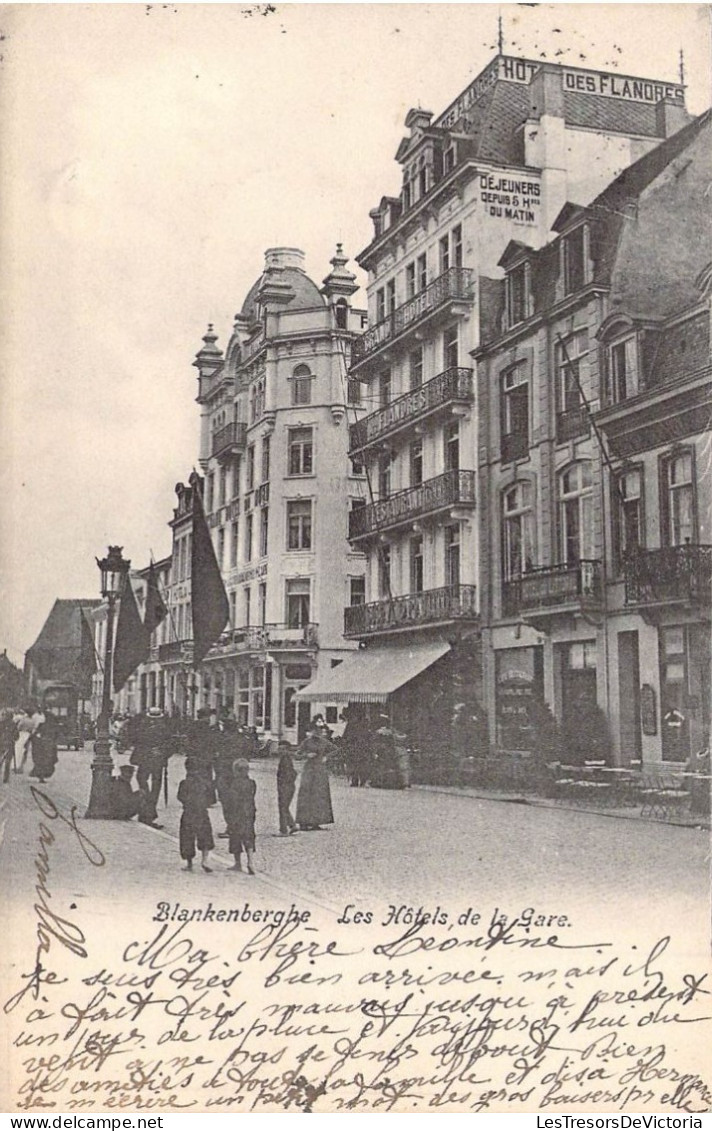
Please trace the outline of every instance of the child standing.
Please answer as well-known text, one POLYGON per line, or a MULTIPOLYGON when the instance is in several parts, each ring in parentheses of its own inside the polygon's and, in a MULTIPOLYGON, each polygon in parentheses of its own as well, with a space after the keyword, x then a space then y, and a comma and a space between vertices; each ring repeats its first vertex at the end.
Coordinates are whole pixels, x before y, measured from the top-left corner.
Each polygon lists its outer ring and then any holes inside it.
POLYGON ((233 765, 233 779, 230 787, 228 804, 226 814, 229 836, 229 849, 235 860, 232 870, 241 871, 241 853, 244 849, 246 854, 248 874, 254 875, 253 860, 253 853, 255 849, 256 787, 255 781, 249 777, 249 763, 244 759, 237 759, 233 765))
POLYGON ((186 861, 185 870, 191 871, 197 845, 201 853, 201 865, 204 872, 211 873, 212 869, 208 866, 209 851, 214 848, 212 829, 208 812, 210 797, 198 764, 189 757, 186 761, 186 776, 178 788, 177 798, 183 807, 179 832, 180 856, 186 861))
POLYGON ((297 825, 292 815, 290 807, 294 796, 297 774, 291 753, 288 749, 283 751, 278 764, 277 773, 277 787, 280 836, 286 836, 292 834, 297 830, 297 825))

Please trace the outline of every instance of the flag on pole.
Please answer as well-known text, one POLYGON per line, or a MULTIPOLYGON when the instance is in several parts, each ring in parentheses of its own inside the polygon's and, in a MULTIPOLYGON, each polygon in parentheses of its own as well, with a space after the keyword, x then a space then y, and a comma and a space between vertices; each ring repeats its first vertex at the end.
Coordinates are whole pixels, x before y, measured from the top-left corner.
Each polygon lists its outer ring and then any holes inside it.
POLYGON ((148 572, 144 621, 144 628, 149 638, 167 615, 167 608, 159 589, 158 580, 153 561, 151 561, 148 572))
POLYGON ((190 479, 192 490, 192 514, 193 518, 191 568, 191 593, 194 651, 193 661, 194 667, 201 661, 229 622, 229 604, 203 508, 200 492, 200 477, 194 472, 190 479))
POLYGON ((128 576, 121 595, 113 657, 113 692, 119 692, 140 663, 147 659, 149 652, 149 636, 141 620, 130 579, 128 576))

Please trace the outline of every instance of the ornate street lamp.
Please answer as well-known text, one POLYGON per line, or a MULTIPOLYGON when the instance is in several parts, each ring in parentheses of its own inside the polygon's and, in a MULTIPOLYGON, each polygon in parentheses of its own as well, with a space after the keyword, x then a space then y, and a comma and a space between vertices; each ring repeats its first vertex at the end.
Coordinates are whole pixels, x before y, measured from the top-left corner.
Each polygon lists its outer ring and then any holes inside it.
POLYGON ((95 757, 92 763, 92 780, 90 798, 85 818, 110 819, 115 815, 111 794, 111 782, 113 767, 109 729, 112 691, 114 618, 116 601, 120 598, 130 567, 130 561, 122 558, 122 546, 109 546, 106 559, 96 559, 101 575, 101 592, 107 604, 106 634, 101 709, 97 722, 96 739, 94 746, 95 757))

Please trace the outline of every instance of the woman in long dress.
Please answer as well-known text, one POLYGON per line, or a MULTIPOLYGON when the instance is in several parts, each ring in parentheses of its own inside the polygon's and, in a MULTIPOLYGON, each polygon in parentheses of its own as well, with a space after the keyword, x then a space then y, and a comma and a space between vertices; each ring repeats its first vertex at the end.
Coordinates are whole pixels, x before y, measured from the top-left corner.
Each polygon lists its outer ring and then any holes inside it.
POLYGON ((44 782, 53 775, 58 760, 57 749, 57 726, 55 716, 48 712, 32 732, 31 741, 32 769, 29 776, 38 778, 40 782, 44 782))
POLYGON ((296 821, 302 830, 315 830, 334 822, 326 757, 337 748, 320 732, 319 727, 313 727, 297 750, 297 755, 302 754, 307 756, 301 772, 296 807, 296 821))

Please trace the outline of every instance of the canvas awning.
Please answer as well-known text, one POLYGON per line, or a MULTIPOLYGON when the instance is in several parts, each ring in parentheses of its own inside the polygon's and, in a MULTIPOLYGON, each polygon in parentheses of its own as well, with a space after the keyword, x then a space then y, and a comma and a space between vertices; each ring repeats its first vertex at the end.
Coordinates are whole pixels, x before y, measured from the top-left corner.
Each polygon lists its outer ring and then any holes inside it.
POLYGON ((354 652, 336 667, 319 673, 313 681, 296 693, 295 699, 308 702, 335 703, 359 702, 364 703, 384 703, 392 693, 429 667, 448 652, 450 647, 449 643, 436 643, 381 647, 354 652))

